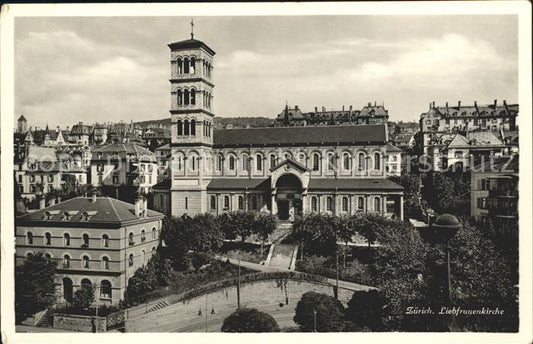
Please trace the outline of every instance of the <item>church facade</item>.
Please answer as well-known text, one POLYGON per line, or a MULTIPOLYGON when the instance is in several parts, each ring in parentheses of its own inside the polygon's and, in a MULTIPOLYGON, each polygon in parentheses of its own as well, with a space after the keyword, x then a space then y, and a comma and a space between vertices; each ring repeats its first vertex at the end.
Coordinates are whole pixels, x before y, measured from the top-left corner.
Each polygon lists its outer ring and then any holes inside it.
POLYGON ((215 51, 191 35, 191 39, 169 44, 171 52, 171 156, 170 161, 171 177, 166 190, 156 188, 155 205, 168 204, 167 213, 176 216, 204 213, 218 214, 229 211, 263 211, 275 214, 282 220, 292 220, 295 216, 310 212, 322 212, 340 216, 360 212, 375 212, 388 217, 403 218, 403 188, 386 178, 387 130, 386 124, 252 128, 242 129, 214 129, 213 94, 213 71, 215 51))

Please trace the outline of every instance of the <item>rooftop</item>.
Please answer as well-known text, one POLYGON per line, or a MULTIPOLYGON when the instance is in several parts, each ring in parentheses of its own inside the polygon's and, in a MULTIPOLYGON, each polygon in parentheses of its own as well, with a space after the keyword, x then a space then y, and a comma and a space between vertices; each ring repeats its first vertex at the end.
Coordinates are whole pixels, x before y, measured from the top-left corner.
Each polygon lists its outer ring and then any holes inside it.
POLYGON ((215 51, 208 46, 204 42, 194 39, 189 39, 176 42, 169 44, 168 45, 171 50, 183 49, 198 48, 203 48, 212 55, 216 55, 215 51))
POLYGON ((356 125, 324 126, 316 127, 312 126, 298 127, 281 127, 234 129, 222 129, 214 130, 214 135, 213 140, 215 146, 265 146, 270 145, 283 146, 313 144, 334 144, 338 143, 359 144, 368 144, 373 143, 384 144, 386 141, 386 126, 381 124, 379 125, 356 125))
POLYGON ((153 220, 162 218, 165 215, 148 209, 146 218, 140 217, 135 214, 135 205, 112 198, 108 197, 97 197, 95 202, 92 201, 92 197, 76 197, 68 200, 23 216, 17 219, 21 224, 38 222, 41 224, 44 222, 58 224, 68 224, 72 226, 77 226, 82 223, 93 224, 116 224, 118 225, 126 223, 140 221, 148 219, 153 220), (84 218, 84 212, 88 215, 88 219, 84 218))

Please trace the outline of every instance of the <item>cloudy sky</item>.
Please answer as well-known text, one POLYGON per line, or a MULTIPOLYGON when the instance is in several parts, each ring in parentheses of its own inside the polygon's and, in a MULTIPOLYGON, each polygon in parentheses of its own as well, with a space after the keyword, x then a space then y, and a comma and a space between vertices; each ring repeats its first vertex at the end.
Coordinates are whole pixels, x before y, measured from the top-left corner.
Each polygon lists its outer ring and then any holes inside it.
MULTIPOLYGON (((430 101, 468 104, 476 100, 480 103, 492 103, 494 99, 518 102, 518 62, 517 17, 510 16, 278 16, 274 17, 195 17, 195 38, 203 41, 216 51, 214 71, 215 91, 214 109, 217 116, 262 116, 273 117, 282 110, 286 101, 307 111, 313 111, 315 106, 336 109, 351 105, 358 109, 368 102, 384 103, 392 120, 415 120, 427 108, 430 101)), ((15 118, 24 113, 32 126, 70 126, 79 121, 92 122, 143 120, 169 117, 170 99, 170 68, 168 43, 190 38, 190 17, 140 17, 36 18, 16 18, 15 25, 15 118)))

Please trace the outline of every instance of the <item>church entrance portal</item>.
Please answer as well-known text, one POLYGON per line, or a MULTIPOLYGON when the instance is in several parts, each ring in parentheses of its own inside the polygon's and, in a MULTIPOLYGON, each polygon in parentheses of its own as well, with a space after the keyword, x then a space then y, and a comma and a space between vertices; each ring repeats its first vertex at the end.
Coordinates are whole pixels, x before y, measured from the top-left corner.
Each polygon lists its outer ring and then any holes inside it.
POLYGON ((300 180, 295 174, 290 173, 279 177, 276 183, 276 187, 277 191, 276 196, 276 200, 278 213, 277 213, 280 220, 294 220, 294 215, 302 215, 302 185, 300 180))

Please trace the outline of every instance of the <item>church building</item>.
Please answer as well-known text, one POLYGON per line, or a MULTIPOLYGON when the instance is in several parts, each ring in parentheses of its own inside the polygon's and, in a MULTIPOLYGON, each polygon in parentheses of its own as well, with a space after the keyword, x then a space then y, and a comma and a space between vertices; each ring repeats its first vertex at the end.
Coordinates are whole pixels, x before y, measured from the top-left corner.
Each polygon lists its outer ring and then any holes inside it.
POLYGON ((214 129, 214 85, 213 76, 215 51, 203 42, 195 39, 192 33, 190 39, 169 44, 171 55, 171 135, 170 182, 163 183, 166 187, 154 187, 154 207, 174 216, 189 215, 204 213, 220 214, 229 211, 263 211, 275 214, 282 220, 293 220, 295 216, 310 212, 328 213, 340 216, 360 212, 374 212, 385 216, 403 219, 403 187, 387 179, 386 166, 388 133, 386 124, 275 127, 236 129, 214 129))

